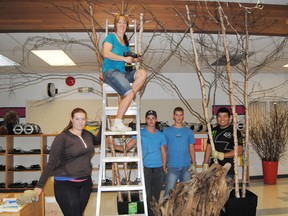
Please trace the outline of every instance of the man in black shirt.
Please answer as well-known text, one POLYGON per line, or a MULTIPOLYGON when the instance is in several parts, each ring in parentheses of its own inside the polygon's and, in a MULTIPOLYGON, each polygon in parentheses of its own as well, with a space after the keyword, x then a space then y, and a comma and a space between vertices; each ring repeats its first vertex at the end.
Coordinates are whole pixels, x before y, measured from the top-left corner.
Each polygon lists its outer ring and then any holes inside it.
MULTIPOLYGON (((235 173, 234 172, 234 144, 233 127, 230 123, 230 111, 226 108, 223 107, 218 110, 217 115, 217 121, 218 125, 212 129, 212 134, 215 147, 214 152, 208 139, 204 157, 203 170, 208 169, 209 165, 208 165, 211 154, 213 158, 217 158, 220 165, 224 166, 224 164, 229 163, 232 165, 230 169, 226 175, 233 178, 235 173)), ((242 151, 243 139, 240 131, 237 129, 238 147, 238 156, 242 155, 242 151)), ((211 160, 210 165, 215 161, 211 160)))

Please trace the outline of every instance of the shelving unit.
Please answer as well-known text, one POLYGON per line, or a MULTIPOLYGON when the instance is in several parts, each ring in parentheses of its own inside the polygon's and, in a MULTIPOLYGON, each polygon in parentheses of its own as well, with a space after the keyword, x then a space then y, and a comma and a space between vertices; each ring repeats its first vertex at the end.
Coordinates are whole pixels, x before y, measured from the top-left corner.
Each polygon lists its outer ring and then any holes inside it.
POLYGON ((2 188, 6 188, 5 187, 6 172, 5 174, 6 167, 6 137, 2 135, 0 137, 0 151, 1 149, 0 154, 0 191, 2 188))
POLYGON ((202 171, 202 164, 204 159, 204 155, 207 143, 208 138, 208 134, 205 132, 194 132, 195 142, 195 147, 194 145, 196 156, 197 171, 200 172, 202 171))
POLYGON ((48 154, 45 153, 45 146, 47 145, 47 141, 49 137, 53 138, 57 135, 31 134, 33 135, 4 135, 0 136, 0 146, 6 151, 0 153, 0 165, 5 166, 5 169, 0 171, 3 175, 5 179, 0 179, 0 183, 5 184, 5 186, 0 188, 0 190, 24 190, 30 187, 33 187, 33 185, 29 185, 32 181, 38 180, 47 162, 48 154), (22 187, 26 184, 24 183, 28 183, 26 187, 22 187), (18 185, 14 183, 20 183, 18 185))

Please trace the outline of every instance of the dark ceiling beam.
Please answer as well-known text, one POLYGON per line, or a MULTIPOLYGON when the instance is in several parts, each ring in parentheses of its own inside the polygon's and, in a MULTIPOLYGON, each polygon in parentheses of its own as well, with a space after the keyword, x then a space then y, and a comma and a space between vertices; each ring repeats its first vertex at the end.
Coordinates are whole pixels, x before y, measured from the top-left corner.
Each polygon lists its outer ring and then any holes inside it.
MULTIPOLYGON (((211 18, 216 14, 217 3, 206 3, 198 1, 164 0, 141 0, 128 1, 127 5, 122 6, 122 0, 110 1, 103 1, 92 0, 94 7, 94 17, 98 24, 97 31, 102 31, 105 27, 105 19, 113 20, 112 14, 118 13, 123 9, 133 18, 139 20, 139 14, 143 12, 146 22, 143 30, 148 32, 159 31, 173 31, 182 32, 186 31, 188 27, 177 12, 178 11, 186 18, 186 13, 185 6, 188 1, 195 32, 212 33, 218 33, 219 27, 215 19, 211 18), (157 22, 154 18, 157 17, 157 22)), ((87 9, 84 1, 73 0, 0 0, 0 32, 4 33, 15 32, 80 32, 90 28, 90 23, 86 16, 80 15, 82 22, 79 22, 76 11, 79 11, 78 15, 84 11, 82 6, 87 9)), ((265 5, 262 10, 256 9, 250 10, 249 19, 249 30, 250 34, 259 35, 288 36, 288 6, 269 5, 265 5)), ((222 3, 223 8, 233 29, 227 26, 227 33, 234 33, 234 28, 238 33, 242 34, 244 30, 244 8, 235 3, 222 3)), ((247 4, 243 5, 249 7, 253 7, 256 5, 247 4)))

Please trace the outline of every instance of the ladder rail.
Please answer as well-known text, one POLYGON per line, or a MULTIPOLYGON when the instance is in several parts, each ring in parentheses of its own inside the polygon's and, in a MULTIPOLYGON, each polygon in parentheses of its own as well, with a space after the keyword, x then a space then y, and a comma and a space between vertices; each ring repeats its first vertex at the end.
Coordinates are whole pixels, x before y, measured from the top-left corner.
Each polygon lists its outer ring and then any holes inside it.
MULTIPOLYGON (((119 136, 121 134, 124 136, 126 132, 116 132, 107 131, 108 118, 111 116, 106 114, 108 113, 103 112, 102 117, 102 135, 100 158, 100 164, 98 180, 98 187, 96 205, 96 216, 100 216, 101 200, 101 196, 102 192, 115 191, 120 193, 126 191, 129 193, 131 191, 139 191, 139 200, 143 202, 144 208, 144 215, 148 215, 148 209, 146 193, 144 174, 144 168, 142 155, 142 151, 140 127, 140 95, 138 92, 135 99, 136 105, 136 110, 135 114, 136 120, 136 132, 131 130, 128 134, 129 136, 136 135, 137 156, 107 156, 106 147, 107 149, 106 137, 115 135, 119 136), (103 182, 106 178, 106 163, 110 162, 118 164, 119 162, 123 163, 128 162, 138 162, 137 171, 137 177, 140 181, 138 185, 120 185, 120 184, 109 186, 103 185, 103 182)), ((102 101, 103 111, 107 108, 108 101, 106 89, 109 89, 110 86, 104 83, 103 84, 103 96, 102 101)), ((114 92, 109 90, 109 94, 113 94, 114 92)))
MULTIPOLYGON (((124 116, 131 115, 136 117, 136 131, 118 132, 108 131, 107 128, 110 128, 110 116, 116 116, 117 111, 118 107, 108 107, 108 96, 112 96, 119 95, 108 85, 103 82, 102 89, 103 94, 102 101, 102 129, 100 153, 100 165, 98 175, 98 184, 96 206, 96 216, 100 215, 101 202, 101 198, 102 192, 113 191, 120 193, 126 191, 129 193, 131 191, 139 191, 139 200, 143 202, 144 208, 144 214, 134 214, 137 215, 148 215, 148 209, 146 193, 144 174, 144 167, 142 154, 142 150, 140 129, 140 95, 141 94, 137 93, 135 99, 136 103, 136 107, 130 106, 124 116), (119 176, 118 163, 137 162, 137 178, 138 184, 136 185, 129 184, 121 185, 117 177, 117 185, 110 185, 112 186, 103 185, 103 183, 106 178, 106 163, 112 162, 112 168, 115 164, 115 171, 117 176, 117 170, 119 176), (137 155, 129 156, 116 156, 115 149, 113 153, 112 157, 108 157, 106 149, 107 147, 107 142, 113 142, 114 139, 111 137, 116 136, 122 135, 123 137, 127 135, 130 136, 135 135, 136 137, 137 155), (107 136, 112 139, 106 140, 107 136)), ((132 20, 133 24, 129 25, 129 28, 134 28, 134 43, 129 44, 134 46, 134 52, 137 53, 138 52, 137 33, 137 20, 132 20)), ((109 32, 109 28, 114 28, 114 25, 109 24, 109 20, 106 18, 106 27, 105 32, 107 36, 109 32)), ((139 64, 136 64, 136 68, 139 69, 139 64)), ((112 154, 113 147, 111 151, 112 154)), ((128 179, 125 181, 128 182, 128 179)), ((127 179, 127 172, 126 177, 127 179)))
MULTIPOLYGON (((103 167, 103 162, 101 159, 104 158, 105 158, 106 150, 106 142, 104 141, 106 138, 105 132, 106 130, 106 120, 107 122, 106 116, 102 114, 102 129, 101 140, 100 155, 100 160, 98 176, 97 197, 96 204, 96 216, 99 216, 100 214, 101 195, 101 190, 98 190, 98 189, 102 187, 102 182, 103 170, 105 173, 105 162, 103 167), (103 169, 104 167, 104 171, 103 169)), ((105 85, 103 82, 102 89, 102 111, 106 106, 106 94, 105 85)))

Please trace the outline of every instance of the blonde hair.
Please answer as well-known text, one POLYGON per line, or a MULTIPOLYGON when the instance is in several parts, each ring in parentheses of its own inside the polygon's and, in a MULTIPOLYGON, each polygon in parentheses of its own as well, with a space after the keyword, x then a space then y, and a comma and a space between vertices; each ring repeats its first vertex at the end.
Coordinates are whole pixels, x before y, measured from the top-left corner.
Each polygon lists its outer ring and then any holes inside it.
POLYGON ((122 20, 126 21, 127 25, 127 30, 129 27, 129 20, 128 16, 127 16, 123 14, 117 14, 114 19, 114 27, 116 32, 117 28, 116 30, 116 24, 117 24, 119 20, 124 19, 122 20))
MULTIPOLYGON (((114 19, 114 31, 117 32, 117 27, 116 27, 119 20, 123 19, 127 24, 126 30, 126 32, 129 27, 129 20, 128 16, 121 14, 117 14, 114 19)), ((123 38, 126 46, 129 46, 129 41, 127 36, 124 32, 124 36, 123 38)))

